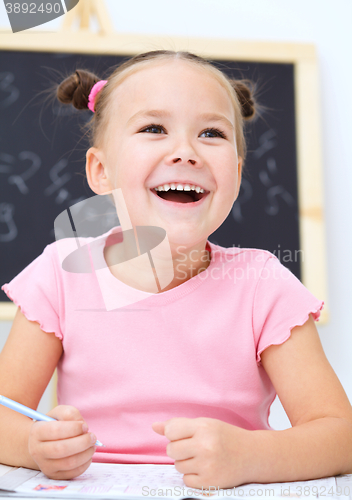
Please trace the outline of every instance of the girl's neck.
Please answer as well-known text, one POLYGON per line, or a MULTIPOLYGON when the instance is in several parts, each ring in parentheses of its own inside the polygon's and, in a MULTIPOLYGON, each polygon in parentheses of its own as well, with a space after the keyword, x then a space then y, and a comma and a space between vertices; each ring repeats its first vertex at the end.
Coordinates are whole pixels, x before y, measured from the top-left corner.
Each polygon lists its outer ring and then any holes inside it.
POLYGON ((162 260, 153 259, 155 268, 151 267, 149 257, 146 253, 139 259, 124 259, 125 250, 122 242, 104 247, 104 256, 111 273, 120 281, 133 288, 150 293, 161 293, 172 289, 187 281, 207 269, 211 261, 211 255, 210 246, 205 243, 203 250, 195 250, 193 249, 188 252, 185 250, 173 257, 172 266, 170 266, 170 260, 165 261, 165 265, 162 260), (160 281, 169 283, 165 286, 161 288, 160 281), (118 265, 113 264, 120 261, 118 265), (159 280, 163 275, 164 279, 159 280), (158 274, 154 269, 158 269, 158 274))

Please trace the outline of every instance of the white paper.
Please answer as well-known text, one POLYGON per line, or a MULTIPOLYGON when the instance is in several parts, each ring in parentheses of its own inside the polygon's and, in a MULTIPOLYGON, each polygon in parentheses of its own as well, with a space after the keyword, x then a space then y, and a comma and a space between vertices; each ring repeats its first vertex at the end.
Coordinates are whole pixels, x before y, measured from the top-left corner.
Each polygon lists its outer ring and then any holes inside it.
MULTIPOLYGON (((4 496, 47 498, 94 498, 105 499, 118 498, 122 500, 137 500, 180 499, 188 497, 204 499, 209 497, 222 499, 231 498, 240 500, 243 496, 253 500, 261 498, 291 498, 314 499, 318 498, 348 500, 348 496, 342 493, 338 494, 336 488, 336 482, 334 477, 325 478, 316 480, 265 484, 253 483, 226 490, 211 488, 211 492, 187 487, 183 481, 183 475, 177 471, 173 465, 133 464, 116 464, 92 463, 85 473, 71 480, 55 480, 49 479, 41 472, 14 489, 15 492, 9 495, 4 491, 4 496)), ((6 476, 10 476, 13 472, 9 472, 6 476)), ((2 479, 0 476, 0 490, 1 486, 2 479)))
MULTIPOLYGON (((242 488, 245 492, 245 496, 251 496, 250 490, 255 490, 258 496, 271 497, 273 496, 283 498, 320 498, 331 499, 336 493, 336 484, 335 477, 330 477, 314 480, 300 481, 279 483, 261 484, 255 483, 238 487, 237 491, 242 488)), ((346 498, 342 499, 340 500, 347 500, 346 498)))
POLYGON ((12 473, 8 473, 0 478, 0 488, 4 490, 8 490, 13 491, 22 484, 40 473, 38 470, 29 469, 25 468, 19 468, 17 469, 10 472, 12 473))
POLYGON ((6 474, 12 470, 18 469, 15 467, 9 466, 1 464, 0 465, 0 477, 6 474))
POLYGON ((341 499, 342 500, 346 500, 347 496, 351 500, 352 500, 352 474, 343 474, 345 475, 340 475, 335 478, 336 479, 336 483, 337 493, 341 499))

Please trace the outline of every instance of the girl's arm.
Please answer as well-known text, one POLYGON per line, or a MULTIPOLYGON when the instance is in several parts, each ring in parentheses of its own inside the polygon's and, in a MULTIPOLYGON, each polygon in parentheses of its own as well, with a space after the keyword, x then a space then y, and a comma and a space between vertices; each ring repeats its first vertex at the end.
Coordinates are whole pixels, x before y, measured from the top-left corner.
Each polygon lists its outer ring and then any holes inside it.
MULTIPOLYGON (((304 325, 294 327, 290 336, 282 345, 270 345, 261 354, 262 363, 273 384, 292 425, 288 430, 247 430, 215 419, 175 417, 163 422, 153 422, 153 430, 170 440, 166 448, 167 455, 175 461, 175 468, 182 474, 185 485, 191 488, 232 488, 247 483, 272 483, 302 481, 348 473, 352 473, 352 407, 341 384, 325 356, 312 315, 304 325)), ((298 486, 295 495, 317 494, 308 486, 303 490, 298 486)))
POLYGON ((252 431, 256 449, 256 468, 253 463, 253 476, 257 482, 274 482, 303 480, 352 473, 352 408, 344 389, 326 357, 313 319, 311 315, 304 325, 293 328, 291 337, 281 345, 272 345, 263 351, 261 355, 262 363, 272 382, 291 423, 292 428, 280 431, 252 431))
MULTIPOLYGON (((48 477, 59 479, 68 479, 80 475, 90 464, 95 449, 94 445, 96 437, 88 432, 88 427, 84 428, 85 422, 79 411, 71 406, 59 406, 48 413, 59 422, 34 422, 27 417, 0 405, 0 462, 9 465, 26 467, 43 471, 48 477)), ((43 332, 38 323, 29 321, 18 308, 8 339, 0 356, 0 394, 36 410, 43 393, 49 382, 63 350, 61 340, 52 333, 43 332)))
MULTIPOLYGON (((5 396, 29 407, 36 409, 45 390, 51 378, 62 352, 62 344, 60 339, 56 337, 54 333, 47 333, 42 331, 38 323, 27 320, 23 313, 18 309, 7 341, 0 355, 0 394, 5 396)), ((28 450, 28 438, 33 421, 27 417, 0 405, 0 462, 8 465, 21 466, 38 469, 38 465, 34 461, 28 450)))

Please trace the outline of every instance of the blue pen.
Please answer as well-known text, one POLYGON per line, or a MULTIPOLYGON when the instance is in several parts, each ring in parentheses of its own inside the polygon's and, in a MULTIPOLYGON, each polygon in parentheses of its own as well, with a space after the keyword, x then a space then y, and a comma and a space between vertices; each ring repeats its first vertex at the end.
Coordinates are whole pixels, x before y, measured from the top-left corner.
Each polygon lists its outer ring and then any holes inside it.
MULTIPOLYGON (((36 411, 21 404, 10 399, 0 395, 0 404, 4 406, 20 413, 34 420, 39 421, 55 421, 57 420, 46 415, 36 411)), ((104 446, 98 439, 95 444, 97 446, 104 446)))

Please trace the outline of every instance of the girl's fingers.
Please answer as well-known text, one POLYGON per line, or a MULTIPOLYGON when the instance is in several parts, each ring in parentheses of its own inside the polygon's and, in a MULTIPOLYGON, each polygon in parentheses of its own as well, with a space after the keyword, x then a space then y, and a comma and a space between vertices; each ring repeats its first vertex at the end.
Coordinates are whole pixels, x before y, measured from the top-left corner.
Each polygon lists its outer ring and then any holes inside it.
POLYGON ((39 444, 38 450, 43 458, 51 460, 63 459, 67 459, 67 458, 85 451, 93 447, 96 441, 96 437, 93 433, 88 433, 75 437, 54 441, 44 441, 39 444))
POLYGON ((60 405, 53 408, 49 413, 48 411, 47 415, 55 419, 62 421, 62 420, 69 421, 84 420, 79 410, 76 408, 72 406, 68 405, 60 405))
POLYGON ((84 427, 84 424, 88 430, 87 424, 83 421, 68 421, 46 422, 38 421, 33 424, 33 431, 36 437, 40 441, 53 441, 75 437, 87 433, 84 427))
POLYGON ((195 458, 190 458, 192 459, 182 460, 176 460, 174 464, 176 470, 182 474, 186 475, 189 474, 197 474, 197 470, 198 470, 197 466, 197 462, 195 458))
POLYGON ((198 422, 199 419, 182 417, 176 417, 163 422, 165 423, 164 432, 165 437, 171 441, 174 441, 193 437, 194 434, 197 428, 198 422))
POLYGON ((197 447, 196 443, 194 439, 182 439, 177 441, 169 442, 166 447, 166 454, 171 458, 175 460, 187 460, 193 458, 197 455, 197 447))
POLYGON ((60 472, 73 471, 81 467, 89 461, 92 457, 96 448, 93 446, 88 449, 74 455, 63 458, 48 461, 48 466, 53 469, 60 472))
POLYGON ((52 473, 45 473, 50 479, 61 480, 68 480, 76 477, 80 475, 85 472, 92 462, 92 458, 90 460, 74 469, 70 470, 62 470, 56 471, 52 473))

